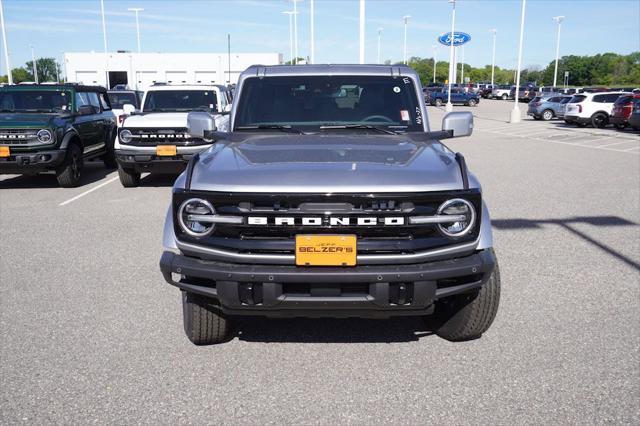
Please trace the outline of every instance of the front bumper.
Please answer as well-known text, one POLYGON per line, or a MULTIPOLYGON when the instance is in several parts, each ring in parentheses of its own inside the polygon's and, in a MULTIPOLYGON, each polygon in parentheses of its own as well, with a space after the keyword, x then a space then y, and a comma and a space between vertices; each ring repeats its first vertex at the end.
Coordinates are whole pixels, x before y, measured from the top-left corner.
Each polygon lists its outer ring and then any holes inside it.
POLYGON ((0 158, 0 174, 12 174, 35 173, 56 169, 59 165, 63 163, 66 155, 66 150, 45 150, 47 151, 27 152, 11 152, 9 157, 0 158))
POLYGON ((435 300, 479 288, 487 281, 495 266, 495 255, 490 248, 465 257, 419 264, 407 265, 359 266, 349 268, 329 267, 310 267, 230 264, 198 259, 165 251, 160 259, 160 268, 166 281, 182 290, 206 296, 218 301, 224 313, 235 315, 258 315, 280 317, 385 317, 403 315, 426 315, 433 312, 435 300))
POLYGON ((178 146, 176 156, 160 156, 156 155, 156 147, 140 147, 120 149, 115 150, 116 159, 122 168, 139 172, 170 173, 180 173, 185 169, 188 162, 195 154, 207 149, 212 145, 200 145, 196 146, 178 146))

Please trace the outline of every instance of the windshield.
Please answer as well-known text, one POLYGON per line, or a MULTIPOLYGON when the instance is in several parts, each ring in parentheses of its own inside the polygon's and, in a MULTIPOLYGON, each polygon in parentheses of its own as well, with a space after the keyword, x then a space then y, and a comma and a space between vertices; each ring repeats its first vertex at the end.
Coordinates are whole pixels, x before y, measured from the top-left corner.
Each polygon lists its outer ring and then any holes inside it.
POLYGON ((52 112, 71 111, 71 95, 68 91, 18 90, 14 91, 0 92, 0 109, 4 112, 52 112))
POLYGON ((137 98, 135 93, 125 92, 121 93, 108 93, 108 97, 112 108, 115 109, 123 109, 123 104, 129 104, 137 108, 137 98))
POLYGON ((152 90, 147 93, 144 104, 143 112, 186 112, 196 110, 211 112, 217 112, 217 100, 216 93, 211 90, 152 90))
POLYGON ((422 111, 416 96, 416 89, 410 78, 394 78, 390 76, 316 76, 249 78, 244 82, 236 113, 234 128, 264 126, 288 126, 310 130, 320 130, 320 126, 373 126, 405 131, 424 131, 422 111))

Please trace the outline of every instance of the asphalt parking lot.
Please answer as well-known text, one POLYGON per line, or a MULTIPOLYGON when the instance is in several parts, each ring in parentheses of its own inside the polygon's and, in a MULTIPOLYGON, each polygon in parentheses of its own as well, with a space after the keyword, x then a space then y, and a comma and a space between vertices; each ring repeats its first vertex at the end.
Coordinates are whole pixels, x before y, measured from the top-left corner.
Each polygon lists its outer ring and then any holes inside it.
MULTIPOLYGON (((237 320, 232 341, 218 346, 195 347, 184 337, 179 291, 164 283, 158 267, 163 221, 170 197, 171 177, 146 176, 140 188, 122 189, 115 172, 105 171, 101 164, 89 165, 84 186, 72 189, 58 188, 54 175, 32 177, 0 176, 0 424, 27 423, 261 424, 274 423, 323 424, 351 423, 529 424, 640 423, 640 135, 627 131, 570 127, 560 121, 540 122, 525 118, 521 124, 506 124, 513 102, 482 101, 478 108, 455 107, 475 112, 475 135, 447 143, 462 153, 483 184, 484 196, 491 210, 503 285, 500 311, 491 329, 479 340, 453 344, 428 333, 419 319, 365 320, 279 320, 255 318, 237 320)), ((428 107, 433 128, 439 129, 444 110, 428 107)))

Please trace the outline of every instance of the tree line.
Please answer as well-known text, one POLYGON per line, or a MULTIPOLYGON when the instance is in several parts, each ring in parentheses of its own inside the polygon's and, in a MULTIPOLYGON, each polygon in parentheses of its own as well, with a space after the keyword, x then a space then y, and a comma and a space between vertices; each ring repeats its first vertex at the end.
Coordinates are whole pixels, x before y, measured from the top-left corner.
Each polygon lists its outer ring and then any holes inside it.
MULTIPOLYGON (((60 76, 60 67, 55 58, 38 58, 36 61, 36 66, 39 82, 57 82, 60 76)), ((28 61, 25 66, 12 69, 12 75, 13 83, 15 84, 27 81, 31 82, 35 81, 33 70, 33 61, 28 61)), ((7 83, 8 81, 7 75, 2 75, 0 78, 0 83, 7 83)))
MULTIPOLYGON (((568 55, 559 59, 557 85, 562 87, 564 79, 565 71, 569 71, 568 82, 569 86, 590 86, 633 85, 640 86, 640 52, 634 52, 628 55, 621 55, 613 53, 608 53, 586 56, 568 55)), ((538 66, 530 66, 521 71, 521 84, 528 82, 534 82, 539 86, 553 86, 555 60, 549 63, 544 69, 538 66)), ((408 63, 419 75, 423 86, 433 82, 433 58, 411 57, 408 63)), ((464 63, 464 78, 469 77, 470 82, 491 82, 491 65, 477 68, 464 63)), ((515 84, 516 73, 514 69, 505 69, 495 66, 494 84, 515 84)), ((436 83, 444 83, 448 78, 449 63, 445 61, 436 61, 436 83)), ((457 79, 459 83, 461 76, 461 67, 458 63, 457 79)))

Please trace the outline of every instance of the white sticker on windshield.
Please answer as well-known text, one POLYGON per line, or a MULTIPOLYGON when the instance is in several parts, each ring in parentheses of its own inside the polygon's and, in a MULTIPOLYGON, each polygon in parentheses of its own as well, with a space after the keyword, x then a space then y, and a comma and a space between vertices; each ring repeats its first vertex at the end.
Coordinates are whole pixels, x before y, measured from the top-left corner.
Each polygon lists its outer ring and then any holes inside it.
POLYGON ((404 121, 410 121, 410 116, 408 111, 406 110, 402 110, 400 111, 401 115, 401 120, 404 121))
POLYGON ((214 104, 209 104, 209 109, 213 109, 214 108, 214 104))
POLYGON ((396 93, 400 93, 401 91, 400 87, 396 86, 393 89, 394 92, 396 93))

